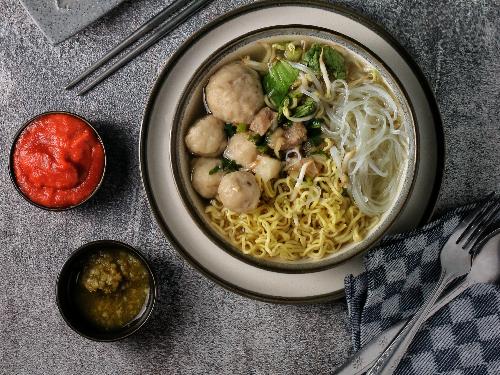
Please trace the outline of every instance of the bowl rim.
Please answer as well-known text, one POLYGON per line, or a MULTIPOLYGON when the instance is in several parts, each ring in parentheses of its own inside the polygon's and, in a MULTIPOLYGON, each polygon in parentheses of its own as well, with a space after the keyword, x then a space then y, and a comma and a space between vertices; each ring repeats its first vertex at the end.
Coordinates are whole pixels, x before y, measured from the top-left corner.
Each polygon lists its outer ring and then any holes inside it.
POLYGON ((156 276, 151 267, 149 262, 143 253, 134 247, 123 242, 115 240, 102 239, 85 243, 72 252, 66 260, 58 273, 55 285, 56 302, 59 312, 63 319, 70 328, 81 336, 93 341, 102 342, 112 342, 120 340, 130 336, 135 333, 147 323, 157 302, 158 290, 158 285, 156 276), (78 329, 74 326, 61 306, 60 285, 60 280, 63 272, 67 271, 76 257, 88 251, 92 251, 92 248, 97 245, 110 245, 124 249, 129 252, 134 254, 145 266, 148 272, 150 284, 150 292, 148 297, 151 302, 139 317, 140 323, 129 331, 124 334, 109 338, 98 338, 87 334, 78 329))
MULTIPOLYGON (((286 25, 278 25, 262 28, 243 34, 219 47, 203 61, 191 76, 176 106, 174 118, 170 132, 170 153, 175 185, 178 193, 181 197, 182 203, 191 218, 206 237, 222 250, 241 261, 258 268, 280 273, 297 274, 320 272, 332 268, 349 260, 358 255, 363 253, 376 246, 396 221, 404 209, 412 194, 416 180, 420 157, 419 152, 419 138, 418 124, 413 105, 406 90, 399 79, 380 57, 363 44, 342 33, 313 25, 305 25, 290 24, 286 25), (290 34, 295 30, 308 30, 330 35, 346 41, 348 46, 341 46, 351 53, 357 54, 349 48, 349 44, 362 50, 384 69, 402 95, 408 106, 407 110, 413 136, 413 152, 409 151, 409 160, 405 175, 401 176, 400 184, 405 182, 410 185, 405 188, 405 183, 402 190, 407 190, 405 195, 398 194, 397 199, 401 201, 395 213, 390 216, 390 220, 386 219, 376 224, 375 229, 380 225, 385 225, 383 229, 360 249, 354 251, 338 260, 323 258, 319 260, 301 263, 287 263, 264 259, 259 259, 243 253, 234 245, 217 233, 213 227, 209 227, 209 223, 203 221, 186 189, 179 162, 178 141, 180 126, 186 107, 194 90, 198 87, 200 78, 206 73, 207 65, 211 68, 227 55, 228 51, 232 54, 231 48, 236 47, 240 48, 258 41, 258 38, 245 45, 246 40, 263 33, 275 31, 283 31, 283 35, 290 34)), ((264 36, 261 38, 279 37, 278 35, 264 36)), ((319 39, 325 39, 318 35, 319 39)))
POLYGON ((148 96, 142 116, 138 149, 139 165, 142 183, 154 218, 166 238, 185 261, 204 276, 225 289, 241 296, 268 303, 287 304, 306 304, 327 302, 342 297, 344 292, 336 292, 306 297, 283 297, 266 294, 250 290, 226 280, 204 266, 194 257, 190 253, 178 239, 162 216, 156 199, 153 193, 149 173, 147 150, 147 144, 151 117, 158 95, 167 77, 178 62, 194 44, 202 38, 204 34, 216 28, 233 19, 257 10, 270 9, 280 6, 300 6, 314 8, 337 13, 349 18, 363 25, 386 41, 399 55, 419 81, 425 99, 429 107, 431 115, 435 124, 436 150, 437 155, 436 162, 435 180, 426 205, 422 210, 422 216, 418 225, 423 225, 430 221, 435 211, 443 179, 445 158, 446 156, 443 123, 435 96, 428 80, 419 66, 408 52, 389 32, 376 22, 343 5, 333 4, 318 0, 311 0, 306 4, 300 0, 282 0, 279 5, 274 0, 261 0, 229 11, 210 22, 188 37, 166 62, 160 70, 148 96))
POLYGON ((36 207, 48 211, 57 212, 66 211, 81 206, 93 197, 102 185, 106 173, 107 159, 105 146, 99 134, 93 125, 83 117, 74 113, 66 111, 59 111, 47 111, 39 114, 24 122, 22 126, 17 131, 13 137, 9 153, 8 169, 11 181, 13 184, 16 190, 27 202, 36 207), (17 182, 14 170, 14 154, 18 139, 27 127, 33 122, 39 118, 51 114, 62 114, 71 116, 81 120, 93 131, 102 147, 103 148, 104 160, 103 170, 99 182, 90 195, 80 202, 78 204, 65 207, 47 207, 33 201, 21 190, 17 182))

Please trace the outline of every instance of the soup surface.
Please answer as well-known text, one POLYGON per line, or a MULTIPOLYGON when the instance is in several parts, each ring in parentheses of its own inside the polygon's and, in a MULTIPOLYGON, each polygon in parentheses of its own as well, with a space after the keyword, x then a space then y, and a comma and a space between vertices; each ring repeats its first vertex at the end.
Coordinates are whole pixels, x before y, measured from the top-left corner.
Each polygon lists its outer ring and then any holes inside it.
POLYGON ((197 193, 207 200, 205 213, 216 230, 244 253, 257 257, 283 260, 320 259, 348 244, 361 241, 391 206, 397 194, 400 178, 408 159, 408 141, 406 125, 402 120, 400 105, 382 79, 378 71, 343 47, 337 45, 285 40, 279 43, 260 43, 262 58, 247 56, 222 66, 209 79, 205 89, 205 106, 208 113, 194 122, 185 135, 185 143, 192 156, 191 183, 197 193))

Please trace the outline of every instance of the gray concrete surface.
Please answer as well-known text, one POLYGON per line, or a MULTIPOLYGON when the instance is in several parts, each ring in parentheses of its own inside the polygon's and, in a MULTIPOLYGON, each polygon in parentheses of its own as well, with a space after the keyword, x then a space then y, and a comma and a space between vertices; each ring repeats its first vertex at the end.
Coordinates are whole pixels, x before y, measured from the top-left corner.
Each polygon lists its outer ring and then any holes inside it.
MULTIPOLYGON (((112 45, 163 7, 167 1, 153 0, 130 0, 80 34, 55 47, 49 45, 17 0, 0 0, 0 361, 0 374, 150 374, 159 373, 184 374, 327 374, 349 355, 350 344, 345 301, 309 306, 279 306, 252 301, 229 292, 202 277, 179 257, 162 235, 150 212, 140 179, 137 156, 140 121, 147 96, 162 65, 191 33, 214 18, 248 1, 216 1, 87 96, 80 98, 61 89, 65 82, 101 55, 112 45), (57 273, 70 252, 85 242, 101 238, 122 239, 146 252, 160 278, 160 302, 151 321, 140 333, 121 342, 107 344, 90 342, 74 334, 61 319, 55 305, 54 286, 57 273), (43 111, 58 109, 77 112, 95 123, 108 147, 109 173, 101 190, 88 204, 70 212, 52 213, 35 209, 18 196, 11 184, 7 171, 8 151, 12 137, 23 121, 43 111)), ((388 29, 421 66, 437 97, 444 123, 447 156, 444 182, 438 206, 440 210, 475 199, 500 186, 500 122, 498 106, 500 102, 500 38, 499 31, 500 5, 498 1, 343 0, 339 2, 356 10, 388 29)))

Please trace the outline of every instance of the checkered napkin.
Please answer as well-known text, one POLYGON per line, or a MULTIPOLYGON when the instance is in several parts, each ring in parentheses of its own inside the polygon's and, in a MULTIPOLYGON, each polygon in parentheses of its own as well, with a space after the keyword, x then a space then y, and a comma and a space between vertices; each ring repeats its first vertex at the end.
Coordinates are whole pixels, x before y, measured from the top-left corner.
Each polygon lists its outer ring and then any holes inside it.
MULTIPOLYGON (((366 272, 356 277, 348 276, 345 281, 345 287, 354 351, 358 350, 379 334, 400 320, 410 318, 432 290, 440 274, 439 254, 441 249, 460 221, 474 206, 457 208, 438 220, 412 232, 393 236, 384 240, 379 247, 369 252, 365 258, 366 272)), ((432 374, 466 375, 477 374, 500 374, 500 286, 481 284, 472 287, 463 293, 433 316, 420 330, 396 371, 397 375, 432 374)))

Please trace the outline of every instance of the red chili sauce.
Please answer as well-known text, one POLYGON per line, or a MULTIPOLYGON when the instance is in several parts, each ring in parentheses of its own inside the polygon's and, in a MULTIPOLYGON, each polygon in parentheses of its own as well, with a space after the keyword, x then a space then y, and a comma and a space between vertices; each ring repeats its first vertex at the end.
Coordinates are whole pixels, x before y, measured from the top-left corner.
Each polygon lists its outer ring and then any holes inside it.
POLYGON ((104 171, 105 159, 104 148, 94 130, 83 120, 70 114, 58 113, 51 113, 42 115, 34 119, 21 133, 16 142, 12 160, 14 173, 17 184, 26 197, 35 203, 48 208, 65 208, 77 205, 89 197, 99 185, 104 171))

